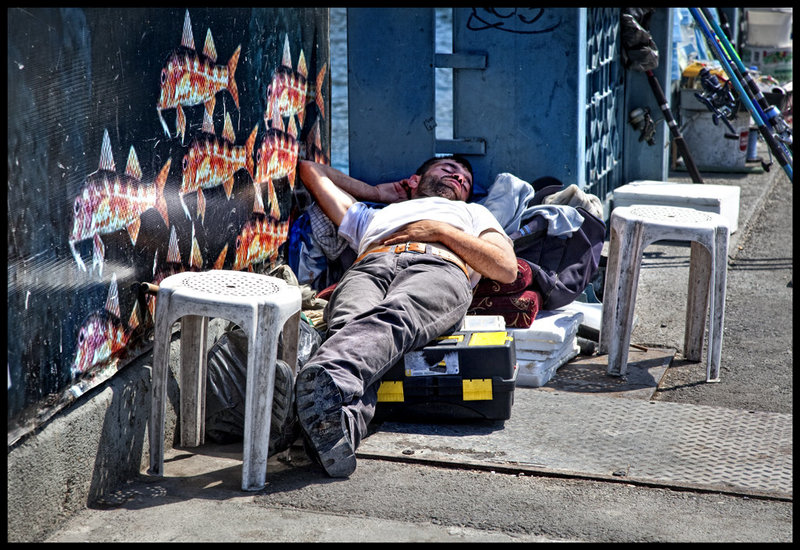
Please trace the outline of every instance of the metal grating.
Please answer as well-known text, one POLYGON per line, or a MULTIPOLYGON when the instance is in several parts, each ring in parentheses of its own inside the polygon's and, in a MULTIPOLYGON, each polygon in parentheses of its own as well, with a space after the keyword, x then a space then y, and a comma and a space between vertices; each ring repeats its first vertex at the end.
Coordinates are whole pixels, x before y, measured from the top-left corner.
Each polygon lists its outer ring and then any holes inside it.
POLYGON ((268 280, 266 276, 262 276, 233 271, 224 272, 206 272, 186 277, 183 281, 183 285, 198 291, 217 295, 240 296, 254 296, 275 294, 281 291, 278 285, 268 280))
POLYGON ((620 8, 587 8, 586 91, 586 157, 585 190, 603 199, 621 183, 622 133, 624 129, 622 120, 624 93, 623 78, 620 56, 620 8))
POLYGON ((361 456, 486 466, 605 479, 616 479, 670 487, 690 488, 759 496, 792 498, 792 416, 787 414, 746 411, 707 406, 627 399, 576 393, 517 388, 511 418, 504 423, 461 425, 432 425, 384 423, 380 430, 363 441, 358 451, 361 456))

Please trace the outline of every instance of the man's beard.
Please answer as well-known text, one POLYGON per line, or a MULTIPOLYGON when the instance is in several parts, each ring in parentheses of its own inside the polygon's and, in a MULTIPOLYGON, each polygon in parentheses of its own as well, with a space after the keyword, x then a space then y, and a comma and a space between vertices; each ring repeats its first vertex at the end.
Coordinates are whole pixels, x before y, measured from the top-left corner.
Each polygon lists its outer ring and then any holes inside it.
MULTIPOLYGON (((457 193, 452 187, 443 182, 443 178, 430 174, 428 174, 421 177, 416 192, 416 197, 441 197, 450 200, 459 200, 457 193)), ((454 181, 453 184, 458 185, 454 181)))

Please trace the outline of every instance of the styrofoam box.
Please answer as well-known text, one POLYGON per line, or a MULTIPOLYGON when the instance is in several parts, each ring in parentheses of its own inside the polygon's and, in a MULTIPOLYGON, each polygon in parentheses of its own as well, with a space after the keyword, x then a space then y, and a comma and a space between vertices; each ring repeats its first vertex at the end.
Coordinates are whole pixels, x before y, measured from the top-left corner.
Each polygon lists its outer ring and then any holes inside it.
POLYGON ((752 46, 760 46, 778 48, 792 48, 792 8, 781 7, 783 8, 746 8, 747 29, 746 44, 752 46))
POLYGON ((556 344, 556 348, 563 343, 570 332, 574 332, 583 320, 583 314, 579 311, 569 311, 565 309, 558 309, 554 310, 540 310, 529 328, 509 328, 508 331, 515 340, 517 348, 544 349, 554 349, 553 346, 541 348, 536 344, 549 343, 556 344))
POLYGON ((522 387, 540 387, 545 385, 551 380, 557 369, 578 355, 580 348, 577 343, 577 339, 573 337, 573 341, 567 343, 562 353, 547 360, 541 361, 518 361, 518 369, 516 385, 522 387))
POLYGON ((500 315, 466 315, 459 329, 461 331, 472 331, 476 332, 483 331, 491 332, 492 331, 502 331, 506 329, 505 319, 500 315))
POLYGON ((584 315, 580 325, 599 331, 601 327, 602 315, 602 303, 593 303, 581 302, 576 300, 562 307, 563 310, 580 312, 584 315))
POLYGON ((615 207, 626 206, 637 204, 685 207, 720 214, 728 220, 730 232, 734 233, 738 228, 740 188, 734 185, 690 184, 640 180, 622 186, 613 190, 613 201, 615 207))

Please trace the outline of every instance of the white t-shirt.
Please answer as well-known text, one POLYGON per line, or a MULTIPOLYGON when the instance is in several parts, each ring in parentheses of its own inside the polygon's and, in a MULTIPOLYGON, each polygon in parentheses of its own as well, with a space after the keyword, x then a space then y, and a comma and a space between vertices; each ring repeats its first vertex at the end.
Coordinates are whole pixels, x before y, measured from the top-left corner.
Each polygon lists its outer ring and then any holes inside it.
MULTIPOLYGON (((481 204, 450 200, 440 197, 426 197, 390 204, 381 209, 373 208, 361 202, 354 203, 346 212, 339 227, 339 234, 361 255, 374 244, 389 236, 402 226, 415 221, 426 220, 433 220, 445 222, 473 236, 478 236, 488 229, 494 229, 511 242, 492 213, 481 204)), ((480 279, 480 274, 468 267, 473 288, 480 279)), ((437 242, 438 247, 447 248, 437 242)))

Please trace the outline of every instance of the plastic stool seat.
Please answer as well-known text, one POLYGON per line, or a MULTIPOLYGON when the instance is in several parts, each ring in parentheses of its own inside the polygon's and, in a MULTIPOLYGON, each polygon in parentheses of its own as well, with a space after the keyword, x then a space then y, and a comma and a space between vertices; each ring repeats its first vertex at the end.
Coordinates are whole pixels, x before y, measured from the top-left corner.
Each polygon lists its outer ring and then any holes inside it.
POLYGON ((706 315, 710 305, 708 324, 707 382, 718 381, 719 377, 725 306, 729 228, 726 218, 717 213, 705 212, 690 208, 649 205, 634 205, 613 209, 610 220, 609 252, 604 290, 599 352, 608 354, 608 374, 621 376, 626 373, 635 302, 643 250, 654 241, 665 240, 691 242, 691 247, 686 320, 684 338, 684 357, 691 361, 701 361, 706 315))
POLYGON ((243 454, 242 490, 261 490, 265 485, 273 393, 279 334, 285 328, 283 359, 295 370, 296 366, 301 294, 299 289, 278 278, 253 273, 224 270, 213 270, 204 272, 184 272, 165 278, 159 285, 155 317, 152 377, 152 397, 149 424, 150 474, 163 476, 165 414, 171 333, 172 324, 181 320, 180 361, 180 446, 194 447, 203 444, 205 433, 205 394, 208 318, 222 318, 237 324, 248 336, 248 349, 243 454))

